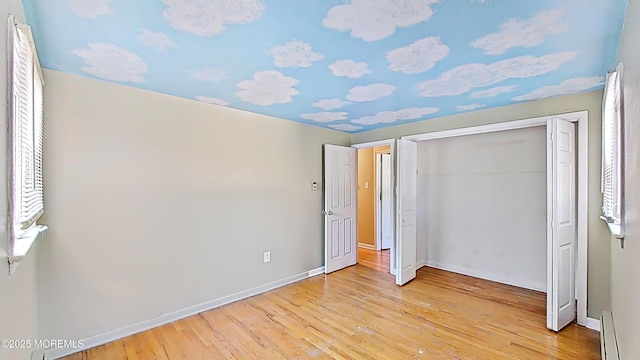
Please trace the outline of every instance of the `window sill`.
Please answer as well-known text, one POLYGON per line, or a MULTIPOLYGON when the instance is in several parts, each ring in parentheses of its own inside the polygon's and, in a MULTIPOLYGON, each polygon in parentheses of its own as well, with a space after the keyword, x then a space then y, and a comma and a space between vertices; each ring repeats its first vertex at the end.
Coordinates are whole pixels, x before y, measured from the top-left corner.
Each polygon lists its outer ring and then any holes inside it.
POLYGON ((607 221, 607 219, 601 216, 600 218, 604 221, 605 221, 612 235, 619 239, 620 239, 624 238, 623 229, 623 228, 622 224, 618 223, 612 222, 607 221))
POLYGON ((619 239, 625 238, 624 237, 623 231, 622 229, 622 225, 620 224, 607 223, 607 224, 612 235, 619 239))
POLYGON ((44 225, 36 225, 25 231, 22 236, 16 239, 14 244, 13 249, 10 249, 10 255, 8 256, 9 268, 9 275, 14 274, 17 268, 41 233, 42 234, 49 228, 44 225))

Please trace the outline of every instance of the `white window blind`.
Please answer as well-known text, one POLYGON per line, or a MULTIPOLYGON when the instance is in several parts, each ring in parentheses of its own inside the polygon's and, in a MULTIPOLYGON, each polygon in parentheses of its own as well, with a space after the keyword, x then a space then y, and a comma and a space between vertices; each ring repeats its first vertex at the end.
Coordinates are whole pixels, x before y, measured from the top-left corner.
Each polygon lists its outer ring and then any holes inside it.
POLYGON ((45 227, 36 225, 36 221, 44 212, 43 183, 43 89, 44 83, 30 29, 27 25, 17 23, 11 15, 8 24, 8 38, 9 48, 8 55, 9 105, 10 113, 9 124, 9 185, 10 193, 9 202, 10 260, 21 259, 37 236, 45 227))
POLYGON ((606 221, 614 235, 621 237, 622 235, 623 202, 622 191, 622 125, 621 121, 622 117, 622 95, 621 80, 622 66, 619 64, 615 71, 607 74, 603 103, 602 138, 602 218, 606 221))

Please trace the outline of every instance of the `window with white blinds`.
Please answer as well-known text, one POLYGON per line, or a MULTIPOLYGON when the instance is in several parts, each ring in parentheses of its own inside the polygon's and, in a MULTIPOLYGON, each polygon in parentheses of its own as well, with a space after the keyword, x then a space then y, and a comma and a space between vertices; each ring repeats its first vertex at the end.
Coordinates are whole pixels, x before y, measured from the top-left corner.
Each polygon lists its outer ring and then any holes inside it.
POLYGON ((614 235, 622 237, 623 202, 622 191, 622 172, 623 168, 622 145, 622 89, 621 84, 622 64, 619 64, 615 71, 607 74, 603 101, 602 138, 602 203, 602 219, 606 221, 614 235))
POLYGON ((36 225, 36 221, 44 212, 43 183, 43 79, 30 29, 27 25, 17 23, 11 15, 8 24, 8 46, 9 115, 8 123, 9 135, 9 187, 10 191, 9 206, 10 256, 24 257, 25 245, 20 243, 24 238, 29 238, 29 245, 44 227, 36 225))

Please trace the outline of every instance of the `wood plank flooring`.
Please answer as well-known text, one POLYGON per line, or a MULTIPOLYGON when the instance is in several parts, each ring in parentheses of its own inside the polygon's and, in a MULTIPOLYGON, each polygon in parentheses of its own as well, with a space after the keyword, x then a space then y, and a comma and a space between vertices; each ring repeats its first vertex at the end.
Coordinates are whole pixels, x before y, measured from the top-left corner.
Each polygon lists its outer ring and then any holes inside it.
POLYGON ((359 265, 368 267, 378 271, 389 273, 390 250, 376 251, 359 248, 358 257, 358 261, 359 265))
POLYGON ((247 299, 240 301, 67 357, 67 360, 90 359, 191 359, 483 359, 497 360, 506 359, 600 359, 598 333, 573 324, 558 334, 545 329, 545 294, 424 267, 419 270, 417 278, 403 287, 396 286, 393 277, 388 274, 388 255, 360 248, 358 265, 327 275, 321 275, 247 299))

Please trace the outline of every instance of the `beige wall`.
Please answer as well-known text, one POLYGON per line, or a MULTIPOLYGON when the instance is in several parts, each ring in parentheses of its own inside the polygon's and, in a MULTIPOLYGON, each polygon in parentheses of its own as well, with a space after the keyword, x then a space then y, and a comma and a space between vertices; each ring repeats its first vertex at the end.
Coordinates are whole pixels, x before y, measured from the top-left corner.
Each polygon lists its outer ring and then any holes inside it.
POLYGON ((352 143, 359 143, 422 133, 502 122, 576 111, 587 110, 589 114, 589 185, 589 204, 588 215, 589 219, 588 284, 588 317, 599 318, 601 311, 610 308, 610 245, 607 239, 608 230, 604 224, 599 218, 601 206, 600 183, 601 135, 601 111, 602 91, 593 91, 587 93, 565 96, 461 114, 395 126, 383 129, 369 131, 352 135, 352 143))
POLYGON ((629 1, 628 9, 621 42, 619 58, 624 64, 624 129, 624 149, 625 153, 624 170, 626 218, 626 233, 623 248, 618 240, 610 239, 612 268, 611 275, 611 303, 619 351, 622 360, 631 360, 638 359, 640 355, 640 189, 640 122, 640 46, 640 3, 636 1, 629 1))
MULTIPOLYGON (((38 335, 37 290, 37 265, 37 244, 31 250, 14 275, 9 276, 7 259, 8 249, 8 235, 5 221, 0 221, 0 339, 36 339, 38 335)), ((23 11, 19 0, 1 0, 0 5, 0 123, 0 138, 2 142, 0 146, 0 159, 7 159, 6 133, 7 125, 7 104, 6 100, 7 68, 6 64, 7 56, 6 40, 7 36, 7 14, 13 14, 19 21, 24 21, 23 11)), ((7 178, 6 167, 3 162, 0 171, 0 219, 7 219, 7 178)), ((0 346, 0 359, 28 359, 32 349, 7 349, 0 346)))
POLYGON ((99 334, 311 270, 323 266, 323 191, 312 191, 312 182, 322 183, 322 143, 350 145, 350 135, 325 129, 56 72, 46 71, 45 182, 47 210, 45 222, 51 227, 39 251, 40 316, 42 333, 45 338, 77 339, 99 334), (271 263, 263 264, 263 253, 271 250, 271 263))
POLYGON ((373 148, 365 148, 363 149, 358 149, 358 179, 357 183, 358 197, 357 206, 358 236, 358 242, 367 245, 375 246, 375 237, 376 233, 375 228, 375 157, 373 148), (368 187, 364 186, 368 183, 368 187))

